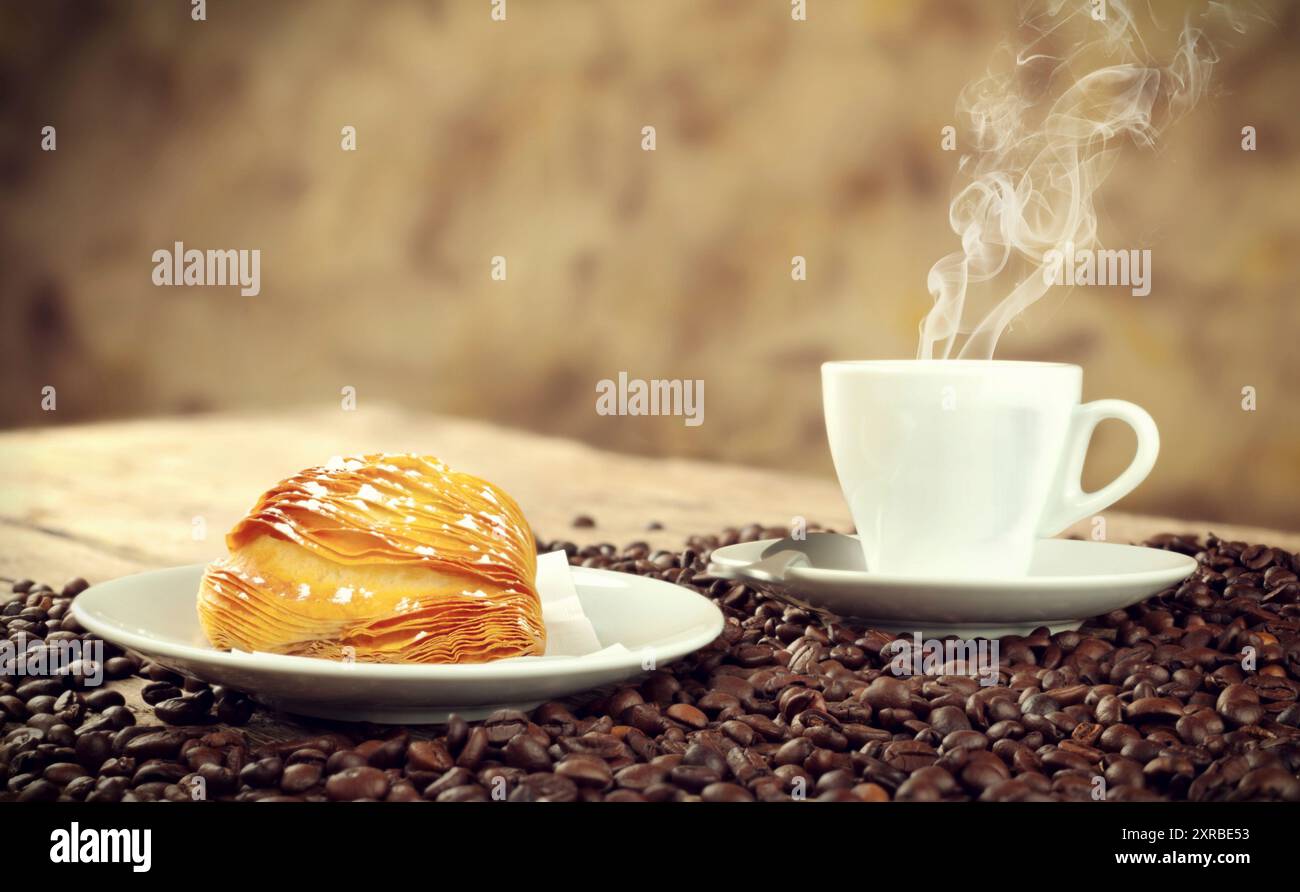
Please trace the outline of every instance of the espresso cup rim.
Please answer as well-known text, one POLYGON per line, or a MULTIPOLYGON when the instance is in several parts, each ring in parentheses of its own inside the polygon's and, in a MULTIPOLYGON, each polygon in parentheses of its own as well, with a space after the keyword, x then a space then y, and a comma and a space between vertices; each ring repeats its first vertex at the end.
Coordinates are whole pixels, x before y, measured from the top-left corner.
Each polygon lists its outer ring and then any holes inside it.
POLYGON ((1082 369, 1078 364, 1043 361, 961 359, 884 359, 880 360, 835 360, 823 362, 821 368, 823 372, 838 370, 851 370, 886 372, 950 372, 967 371, 971 372, 1015 368, 1019 369, 1064 370, 1082 369))

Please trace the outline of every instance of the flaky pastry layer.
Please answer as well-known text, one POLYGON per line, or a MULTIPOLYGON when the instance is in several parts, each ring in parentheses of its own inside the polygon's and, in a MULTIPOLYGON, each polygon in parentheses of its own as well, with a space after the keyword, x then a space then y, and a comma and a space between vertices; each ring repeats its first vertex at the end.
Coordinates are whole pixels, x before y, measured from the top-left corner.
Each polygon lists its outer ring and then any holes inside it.
POLYGON ((545 632, 535 585, 536 555, 532 534, 515 501, 480 478, 454 472, 433 458, 409 455, 373 455, 358 459, 339 459, 293 476, 266 493, 226 537, 230 555, 208 565, 200 587, 198 609, 203 630, 214 646, 369 662, 473 663, 544 652, 545 632))

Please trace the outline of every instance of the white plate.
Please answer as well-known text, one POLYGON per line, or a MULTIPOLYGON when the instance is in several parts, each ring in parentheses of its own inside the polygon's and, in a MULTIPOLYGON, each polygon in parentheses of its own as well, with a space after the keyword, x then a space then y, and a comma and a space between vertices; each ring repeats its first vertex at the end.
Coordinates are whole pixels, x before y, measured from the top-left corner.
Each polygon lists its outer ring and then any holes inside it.
POLYGON ((86 629, 107 640, 139 652, 168 667, 203 680, 249 692, 263 704, 287 711, 330 719, 398 723, 440 723, 453 711, 466 718, 479 718, 502 706, 527 709, 549 699, 562 697, 638 675, 651 666, 662 666, 712 642, 725 624, 717 606, 694 591, 659 580, 593 568, 572 567, 577 594, 604 647, 620 642, 627 650, 576 657, 525 658, 470 665, 389 665, 339 662, 305 657, 233 653, 212 648, 202 633, 195 607, 203 564, 128 576, 91 587, 74 601, 74 616, 86 629))
POLYGON ((839 615, 860 619, 882 630, 940 636, 948 634, 988 637, 1026 633, 1041 625, 1056 631, 1078 628, 1083 620, 1131 605, 1187 578, 1197 566, 1194 559, 1172 551, 1093 541, 1047 539, 1037 542, 1028 575, 999 579, 964 579, 890 576, 866 572, 856 537, 825 533, 809 533, 806 540, 763 540, 722 547, 712 553, 710 571, 720 577, 738 579, 782 597, 839 615), (779 560, 757 569, 752 565, 786 551, 802 551, 803 557, 782 566, 779 560))

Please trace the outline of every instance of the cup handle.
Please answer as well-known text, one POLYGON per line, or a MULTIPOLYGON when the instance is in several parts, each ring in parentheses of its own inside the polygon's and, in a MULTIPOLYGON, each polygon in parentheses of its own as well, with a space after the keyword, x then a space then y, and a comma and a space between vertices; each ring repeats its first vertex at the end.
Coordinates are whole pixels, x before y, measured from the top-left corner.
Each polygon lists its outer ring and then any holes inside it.
POLYGON ((1057 496, 1046 510, 1038 531, 1040 537, 1054 536, 1081 519, 1097 514, 1126 495, 1145 479, 1154 466, 1159 450, 1159 435, 1154 421, 1144 409, 1127 401, 1108 399, 1086 403, 1075 408, 1067 438, 1066 457, 1055 485, 1057 496), (1099 422, 1108 419, 1116 419, 1128 423, 1137 436, 1137 450, 1129 466, 1110 483, 1091 493, 1082 491, 1081 478, 1085 457, 1095 428, 1099 422))

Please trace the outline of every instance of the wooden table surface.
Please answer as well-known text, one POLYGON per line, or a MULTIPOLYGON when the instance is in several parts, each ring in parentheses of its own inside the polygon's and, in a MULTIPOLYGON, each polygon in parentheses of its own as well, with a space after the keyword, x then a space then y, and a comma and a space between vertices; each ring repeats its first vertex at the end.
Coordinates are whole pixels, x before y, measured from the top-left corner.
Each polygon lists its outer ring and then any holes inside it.
MULTIPOLYGON (((28 577, 54 584, 77 574, 95 582, 126 573, 207 560, 224 552, 223 534, 265 489, 284 477, 336 455, 381 451, 413 451, 435 454, 453 466, 494 481, 518 499, 539 537, 622 543, 642 539, 656 546, 679 547, 686 536, 752 522, 784 527, 796 516, 842 530, 851 524, 834 480, 697 461, 655 459, 602 452, 577 442, 506 429, 472 421, 378 408, 247 416, 205 416, 12 431, 0 434, 0 578, 28 577), (582 513, 596 518, 595 529, 574 529, 572 520, 582 513), (650 520, 663 524, 662 530, 646 530, 650 520)), ((1222 536, 1300 550, 1299 533, 1106 512, 1107 539, 1119 542, 1137 541, 1159 532, 1215 532, 1222 536)), ((1089 536, 1086 523, 1073 531, 1089 536)))
MULTIPOLYGON (((698 461, 662 460, 602 452, 573 441, 545 437, 460 419, 417 415, 385 407, 353 411, 299 412, 276 415, 191 417, 17 431, 0 434, 0 579, 32 578, 56 586, 76 575, 95 582, 138 571, 206 561, 224 552, 223 535, 264 490, 284 477, 337 455, 384 451, 414 451, 435 454, 455 467, 491 479, 517 498, 540 538, 623 543, 641 539, 657 547, 680 547, 686 536, 751 523, 785 527, 796 515, 832 528, 847 528, 850 522, 835 481, 698 461), (596 528, 573 528, 577 514, 596 518, 596 528), (646 530, 652 520, 664 528, 646 530)), ((1159 532, 1217 532, 1220 536, 1300 550, 1300 534, 1107 512, 1107 539, 1132 543, 1159 532)), ((308 722, 260 710, 246 732, 254 741, 303 736, 329 723, 308 722)), ((139 679, 115 683, 141 718, 152 717, 138 697, 139 679)))

